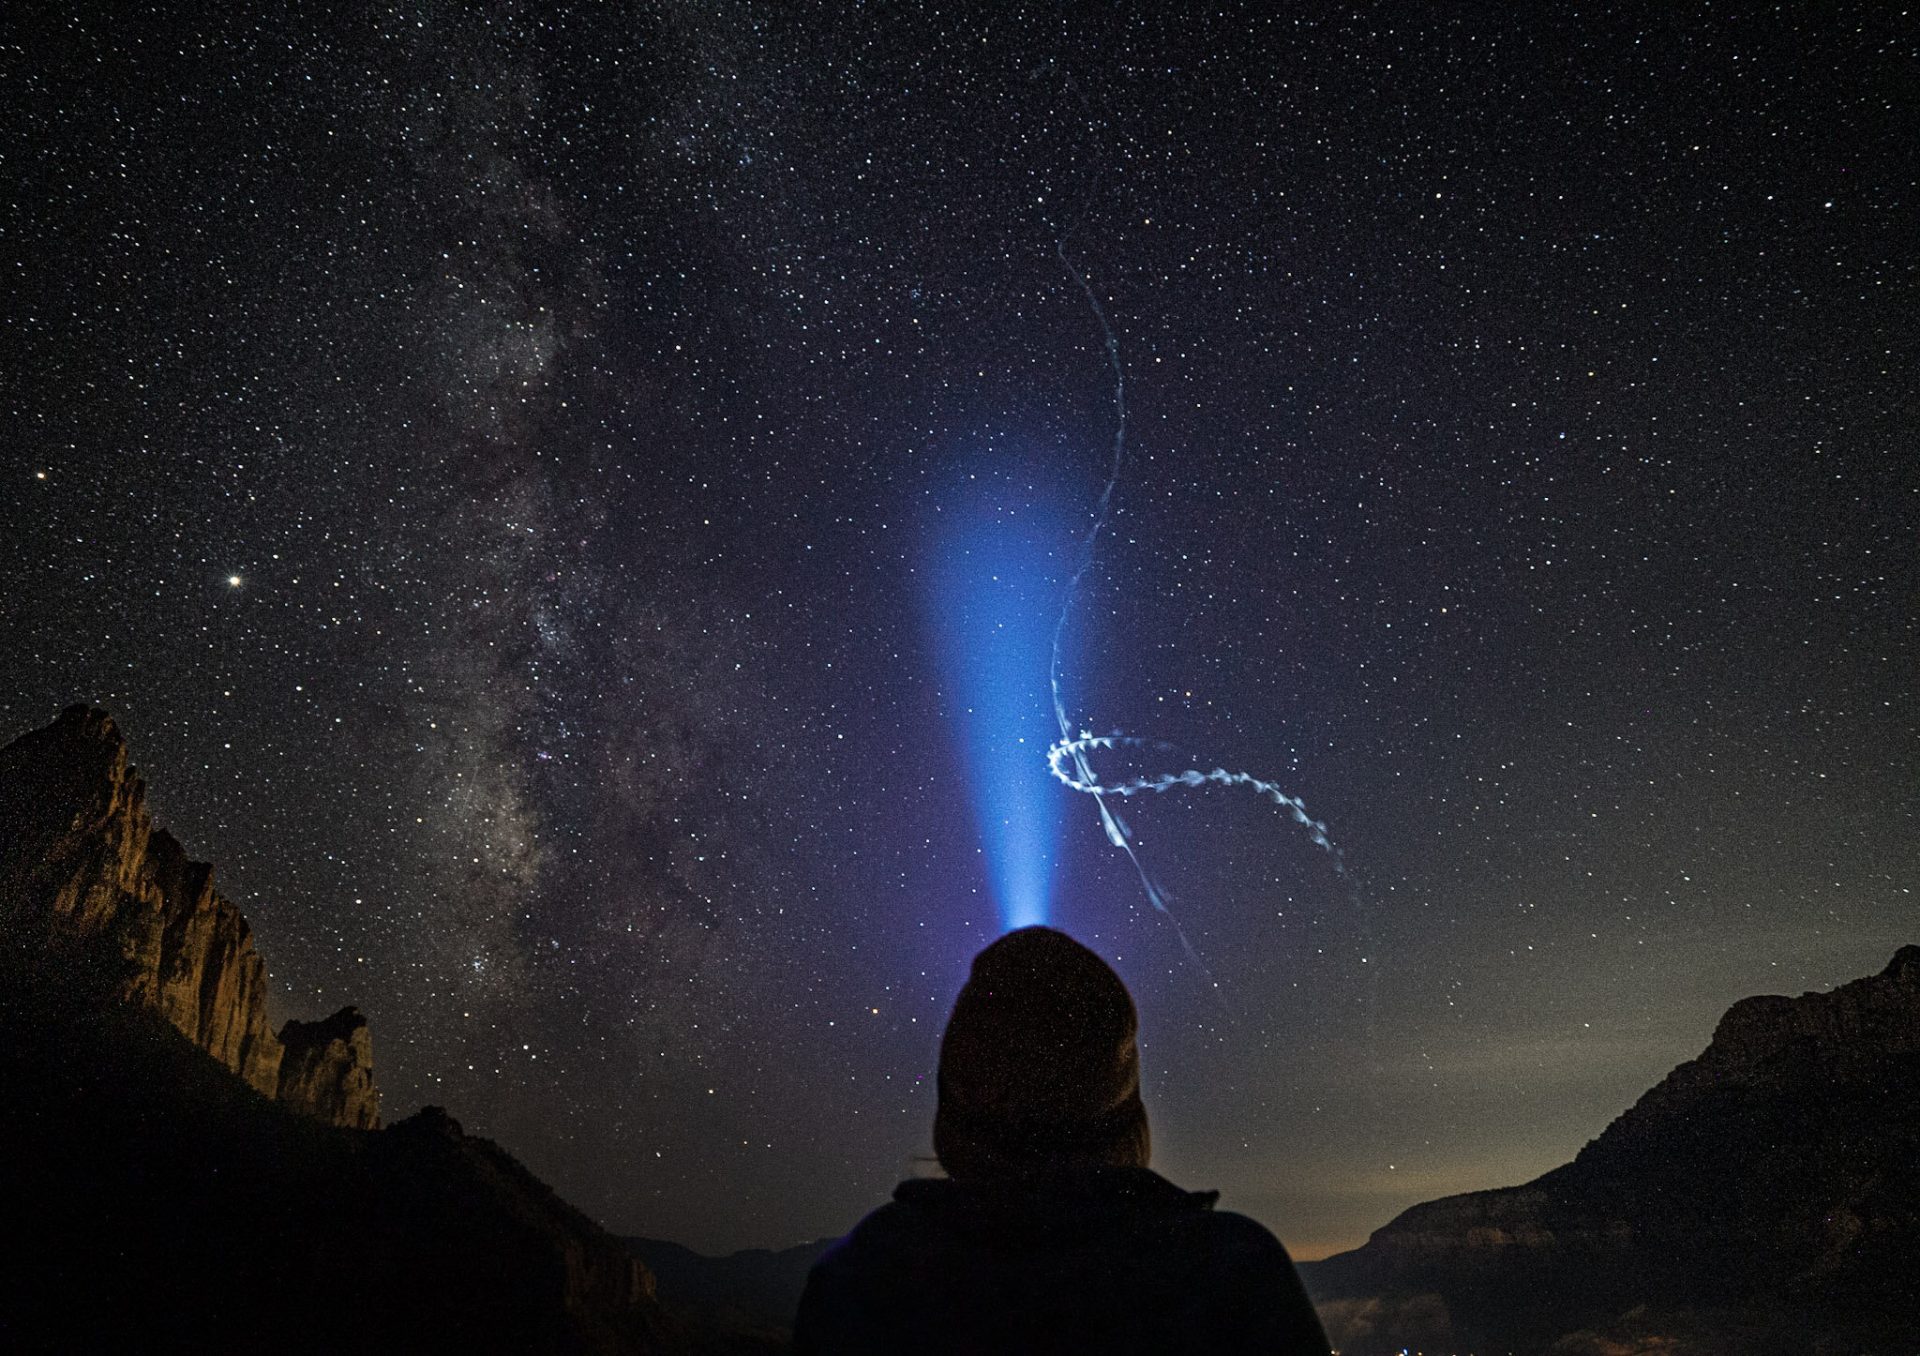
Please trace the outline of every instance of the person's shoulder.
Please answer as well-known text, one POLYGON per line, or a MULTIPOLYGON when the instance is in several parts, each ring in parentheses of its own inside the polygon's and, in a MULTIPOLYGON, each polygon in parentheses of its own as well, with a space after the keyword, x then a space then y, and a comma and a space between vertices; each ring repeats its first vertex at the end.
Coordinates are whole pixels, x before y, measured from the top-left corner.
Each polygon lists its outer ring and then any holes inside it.
POLYGON ((814 1271, 844 1265, 847 1260, 874 1242, 895 1232, 900 1225, 898 1203, 890 1201, 870 1212, 851 1229, 823 1252, 814 1264, 814 1271))
POLYGON ((897 1199, 886 1202, 869 1213, 818 1258, 811 1269, 813 1275, 828 1278, 866 1271, 881 1259, 891 1259, 899 1255, 902 1246, 925 1232, 926 1222, 921 1212, 897 1199))
POLYGON ((888 1335, 901 1320, 903 1313, 939 1304, 939 1297, 957 1277, 956 1269, 941 1264, 945 1254, 942 1237, 923 1212, 897 1198, 873 1210, 813 1263, 804 1286, 796 1319, 796 1351, 883 1352, 895 1349, 888 1335))
POLYGON ((895 1226, 897 1203, 890 1202, 871 1212, 823 1253, 810 1267, 796 1311, 793 1350, 803 1356, 826 1352, 881 1351, 886 1348, 873 1334, 877 1298, 890 1291, 886 1276, 889 1254, 895 1250, 886 1238, 895 1226))
POLYGON ((1186 1222, 1186 1237, 1190 1248, 1206 1256, 1210 1266, 1238 1270, 1264 1271, 1271 1269, 1292 1270, 1292 1260, 1281 1241, 1266 1227, 1250 1217, 1232 1211, 1210 1210, 1191 1215, 1186 1222))
POLYGON ((1211 1210, 1202 1216, 1214 1237, 1224 1244, 1254 1254, 1277 1254, 1283 1258, 1288 1257, 1284 1245, 1268 1228, 1250 1217, 1233 1211, 1211 1210))
POLYGON ((1211 1320, 1218 1326, 1211 1349, 1222 1351, 1277 1350, 1303 1354, 1326 1353, 1329 1345, 1287 1249, 1272 1232, 1256 1220, 1232 1211, 1207 1211, 1193 1255, 1202 1265, 1211 1320))

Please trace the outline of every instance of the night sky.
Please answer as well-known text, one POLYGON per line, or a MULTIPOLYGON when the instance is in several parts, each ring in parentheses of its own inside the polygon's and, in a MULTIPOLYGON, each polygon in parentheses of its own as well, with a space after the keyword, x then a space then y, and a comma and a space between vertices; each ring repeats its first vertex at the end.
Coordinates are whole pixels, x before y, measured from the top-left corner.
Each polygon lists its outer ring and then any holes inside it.
POLYGON ((248 914, 275 981, 276 1021, 355 1003, 370 1015, 388 1119, 439 1102, 610 1227, 719 1250, 839 1234, 929 1154, 936 1039, 970 956, 1000 930, 1015 857, 1052 918, 1113 960, 1139 1000, 1156 1168, 1266 1222, 1301 1256, 1349 1245, 1418 1199, 1520 1181, 1563 1161, 1707 1036, 1731 1000, 1845 982, 1920 938, 1914 523, 1920 520, 1920 33, 1892 5, 1489 7, 1438 20, 1388 8, 1252 9, 692 5, 617 7, 230 7, 205 20, 94 6, 12 6, 0 31, 0 739, 88 699, 119 716, 165 823, 248 914), (1103 777, 1220 767, 1272 779, 1326 823, 1346 871, 1270 802, 1220 786, 1137 798, 1123 810, 1199 961, 1153 908, 1089 799, 1046 779, 1046 643, 1107 476, 1119 410, 1100 322, 1062 252, 1110 319, 1126 383, 1127 459, 1063 640, 1062 695, 1077 727, 1168 742, 1108 756, 1103 777), (983 757, 969 646, 1007 669, 1006 729, 1031 760, 983 757), (996 793, 1018 784, 1019 833, 991 833, 996 793))

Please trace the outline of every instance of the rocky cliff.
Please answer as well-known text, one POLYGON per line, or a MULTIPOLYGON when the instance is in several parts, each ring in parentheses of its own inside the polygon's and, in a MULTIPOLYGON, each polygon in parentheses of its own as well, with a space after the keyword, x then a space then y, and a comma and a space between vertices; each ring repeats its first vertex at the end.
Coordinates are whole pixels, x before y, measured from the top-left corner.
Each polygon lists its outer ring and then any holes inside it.
POLYGON ((269 1026, 266 972, 243 914, 214 890, 210 866, 189 860, 179 843, 150 820, 144 782, 130 763, 127 746, 110 714, 74 705, 53 723, 0 749, 0 927, 11 946, 42 953, 74 983, 101 989, 156 1013, 258 1091, 339 1125, 366 1128, 378 1123, 370 1040, 363 1020, 349 1008, 320 1024, 291 1023, 278 1038, 269 1026), (299 1041, 293 1068, 283 1068, 288 1032, 299 1041))
POLYGON ((244 918, 150 816, 120 733, 106 713, 78 706, 0 751, 0 1218, 14 1223, 9 1266, 0 1269, 0 1350, 14 1352, 219 1350, 241 1352, 443 1351, 590 1356, 768 1356, 778 1344, 760 1332, 720 1331, 658 1300, 652 1274, 626 1246, 570 1206, 503 1149, 433 1108, 379 1129, 367 1021, 354 1009, 269 1029, 265 971, 244 918))
POLYGON ((1729 1349, 1745 1352, 1819 1350, 1818 1333, 1836 1350, 1894 1350, 1900 1334, 1920 1330, 1920 947, 1908 946, 1880 973, 1825 993, 1745 999, 1727 1011, 1703 1055, 1675 1069, 1566 1165, 1524 1186, 1446 1198, 1406 1210, 1357 1250, 1302 1269, 1347 1352, 1398 1351, 1403 1345, 1471 1342, 1514 1350, 1584 1350, 1582 1332, 1595 1343, 1665 1341, 1673 1352, 1720 1352, 1714 1332, 1740 1333, 1729 1349))
POLYGON ((287 1021, 277 1036, 283 1050, 277 1085, 277 1098, 288 1106, 329 1123, 360 1129, 374 1129, 378 1124, 378 1095, 372 1079, 371 1040, 365 1017, 350 1005, 320 1022, 287 1021))
POLYGON ((1796 998, 1768 995, 1742 999, 1723 1015, 1706 1050, 1697 1058, 1679 1066, 1612 1124, 1586 1152, 1594 1155, 1614 1151, 1684 1115, 1701 1099, 1737 1090, 1757 1094, 1806 1092, 1878 1079, 1891 1061, 1920 1056, 1920 946, 1901 947, 1881 974, 1854 981, 1831 991, 1808 993, 1796 998))

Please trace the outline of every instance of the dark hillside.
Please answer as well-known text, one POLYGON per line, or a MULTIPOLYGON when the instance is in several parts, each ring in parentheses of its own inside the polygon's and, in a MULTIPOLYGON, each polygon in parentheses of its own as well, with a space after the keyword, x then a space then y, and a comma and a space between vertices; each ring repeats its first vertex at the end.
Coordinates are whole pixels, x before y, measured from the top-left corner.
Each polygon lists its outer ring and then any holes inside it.
POLYGON ((1408 1209, 1357 1250, 1302 1268, 1345 1352, 1397 1351, 1411 1342, 1517 1350, 1671 1350, 1677 1352, 1911 1352, 1920 1317, 1920 947, 1908 946, 1881 973, 1826 993, 1745 999, 1727 1012, 1704 1054, 1676 1069, 1565 1166, 1523 1186, 1446 1198, 1408 1209))
POLYGON ((143 783, 107 713, 77 707, 0 751, 0 1214, 13 1225, 12 1263, 0 1271, 0 1348, 10 1351, 202 1350, 236 1352, 433 1351, 602 1354, 766 1351, 769 1343, 738 1334, 724 1339, 662 1306, 651 1274, 624 1245, 560 1199, 497 1144, 468 1134, 436 1107, 380 1129, 367 1023, 350 1007, 323 1021, 268 1026, 263 964, 239 909, 213 891, 211 871, 150 822, 143 783))
POLYGON ((22 984, 16 972, 0 1011, 0 1142, 6 1149, 0 1206, 24 1238, 0 1284, 0 1344, 11 1350, 201 1349, 239 1351, 431 1350, 615 1353, 690 1349, 654 1297, 652 1277, 618 1243, 568 1206, 495 1144, 463 1135, 457 1123, 432 1107, 381 1132, 336 1129, 266 1100, 146 1011, 81 1006, 22 984))

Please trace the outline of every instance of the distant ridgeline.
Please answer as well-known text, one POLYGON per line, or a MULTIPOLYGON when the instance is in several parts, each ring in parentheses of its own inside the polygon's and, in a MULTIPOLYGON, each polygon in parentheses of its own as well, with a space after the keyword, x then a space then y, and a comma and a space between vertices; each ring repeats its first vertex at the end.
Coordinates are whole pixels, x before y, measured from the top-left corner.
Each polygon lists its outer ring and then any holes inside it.
POLYGON ((653 1276, 625 1246, 569 1206, 494 1143, 468 1135, 438 1107, 381 1129, 366 1022, 354 1009, 270 1030, 265 970, 241 913, 212 889, 212 873, 152 824, 122 736, 106 712, 79 706, 0 750, 0 1216, 14 1223, 14 1260, 0 1270, 0 1350, 416 1351, 602 1353, 772 1352, 768 1335, 714 1332, 656 1297, 653 1276))
POLYGON ((1458 1195, 1413 1207, 1379 1230, 1360 1249, 1300 1268, 1343 1356, 1415 1350, 1549 1352, 1559 1356, 1804 1356, 1808 1353, 1909 1355, 1920 1350, 1920 946, 1907 946, 1880 973, 1825 993, 1744 999, 1725 1013, 1705 1053, 1670 1073, 1567 1164, 1523 1186, 1458 1195))

